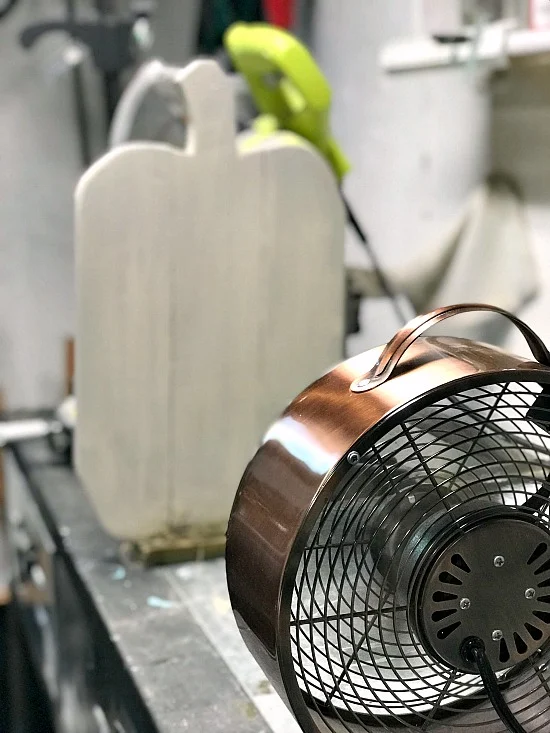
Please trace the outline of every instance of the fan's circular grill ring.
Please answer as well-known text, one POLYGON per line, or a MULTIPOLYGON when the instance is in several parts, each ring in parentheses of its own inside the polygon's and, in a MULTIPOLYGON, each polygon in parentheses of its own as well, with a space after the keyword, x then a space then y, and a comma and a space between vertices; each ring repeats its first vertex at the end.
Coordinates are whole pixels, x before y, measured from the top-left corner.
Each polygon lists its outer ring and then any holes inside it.
MULTIPOLYGON (((295 580, 290 619, 292 662, 298 685, 307 704, 316 711, 330 731, 334 729, 330 721, 339 721, 338 731, 420 729, 428 731, 449 721, 453 729, 503 731, 477 676, 447 669, 430 654, 419 638, 407 595, 415 563, 422 554, 422 544, 445 514, 452 518, 478 509, 479 501, 519 509, 536 492, 550 471, 550 435, 526 415, 541 388, 535 383, 503 382, 485 387, 477 387, 437 401, 410 416, 361 453, 360 461, 348 470, 311 530, 295 580), (395 544, 391 556, 383 555, 392 540, 395 544), (485 711, 480 723, 479 710, 485 711)), ((533 656, 499 675, 511 707, 529 731, 543 730, 537 721, 547 720, 550 709, 550 673, 546 668, 547 645, 533 656)), ((546 501, 541 510, 529 512, 543 528, 550 525, 546 501)))

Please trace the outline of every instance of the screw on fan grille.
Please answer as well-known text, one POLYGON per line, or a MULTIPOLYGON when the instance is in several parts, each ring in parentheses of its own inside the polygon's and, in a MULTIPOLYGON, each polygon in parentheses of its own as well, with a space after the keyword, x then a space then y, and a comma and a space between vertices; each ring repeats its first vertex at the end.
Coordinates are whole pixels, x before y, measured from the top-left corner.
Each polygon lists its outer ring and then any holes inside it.
POLYGON ((515 511, 478 522, 468 529, 463 529, 436 559, 420 582, 423 586, 417 608, 419 617, 418 626, 427 645, 439 659, 453 668, 471 671, 471 667, 464 663, 461 653, 462 641, 475 636, 483 641, 493 670, 504 670, 522 661, 537 651, 550 637, 550 535, 547 530, 532 523, 528 515, 515 511))
MULTIPOLYGON (((332 731, 416 730, 486 729, 492 733, 505 730, 488 702, 479 677, 451 664, 429 644, 418 625, 418 615, 413 600, 419 568, 433 567, 442 557, 443 545, 471 516, 491 512, 515 512, 518 533, 527 521, 536 533, 528 537, 529 553, 523 561, 529 583, 535 583, 537 616, 522 606, 527 615, 517 615, 528 652, 514 646, 509 666, 502 664, 498 675, 511 708, 528 731, 544 730, 550 718, 550 673, 547 668, 550 616, 544 611, 545 587, 550 587, 550 553, 530 559, 542 546, 550 528, 546 488, 550 465, 550 436, 543 427, 545 408, 538 408, 535 421, 530 409, 541 388, 538 384, 513 382, 479 387, 439 400, 407 417, 369 447, 353 446, 361 455, 360 461, 349 468, 310 532, 294 582, 290 622, 290 648, 294 674, 303 698, 332 731)), ((454 568, 452 575, 462 581, 473 560, 463 557, 454 568)), ((458 605, 467 596, 455 590, 445 590, 458 605)), ((487 623, 487 614, 478 608, 476 612, 487 623)), ((462 614, 472 612, 465 602, 462 614)), ((436 631, 452 626, 441 623, 436 631)))

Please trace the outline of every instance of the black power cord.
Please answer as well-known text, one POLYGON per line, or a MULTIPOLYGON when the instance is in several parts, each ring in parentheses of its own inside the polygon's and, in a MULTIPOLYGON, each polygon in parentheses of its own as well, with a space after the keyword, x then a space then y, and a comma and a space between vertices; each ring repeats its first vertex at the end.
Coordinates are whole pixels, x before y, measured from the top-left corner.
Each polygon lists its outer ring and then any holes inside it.
POLYGON ((391 302, 393 306, 394 311, 403 326, 409 321, 402 308, 396 293, 386 277, 370 242, 366 234, 362 228, 349 204, 342 193, 342 198, 345 208, 348 221, 356 233, 359 239, 362 243, 371 261, 374 272, 382 291, 391 302))
POLYGON ((11 12, 17 4, 18 0, 8 0, 4 4, 0 6, 0 20, 7 16, 9 12, 11 12))
POLYGON ((469 664, 475 664, 478 670, 489 699, 500 718, 507 728, 512 733, 526 733, 525 729, 519 723, 508 706, 499 688, 497 679, 486 653, 484 641, 477 637, 470 637, 463 642, 461 650, 461 657, 469 664))

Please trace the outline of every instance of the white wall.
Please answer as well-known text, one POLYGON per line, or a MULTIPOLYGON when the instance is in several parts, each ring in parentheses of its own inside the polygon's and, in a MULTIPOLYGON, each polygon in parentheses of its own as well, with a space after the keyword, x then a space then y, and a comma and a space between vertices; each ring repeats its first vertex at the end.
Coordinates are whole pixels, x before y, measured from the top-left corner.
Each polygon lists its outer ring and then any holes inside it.
MULTIPOLYGON (((25 24, 61 16, 64 4, 57 0, 22 0, 15 11, 0 23, 0 387, 4 390, 8 407, 32 407, 55 404, 62 396, 64 372, 63 340, 74 335, 73 300, 73 190, 81 171, 70 74, 62 68, 63 37, 56 33, 42 40, 29 53, 20 48, 17 40, 18 34, 25 24)), ((161 0, 157 17, 155 52, 175 63, 183 63, 189 57, 198 19, 197 0, 161 0)), ((94 136, 99 151, 104 143, 103 108, 97 76, 87 68, 88 105, 95 123, 94 136)))
MULTIPOLYGON (((493 151, 493 159, 495 168, 512 174, 520 185, 527 205, 527 218, 531 228, 535 250, 540 264, 541 294, 520 314, 550 345, 550 114, 550 63, 547 58, 545 65, 538 66, 516 65, 510 71, 494 80, 493 151)), ((516 352, 527 353, 521 336, 513 332, 507 345, 516 352)))
MULTIPOLYGON (((410 35, 418 24, 413 2, 401 0, 347 0, 340 2, 317 0, 313 38, 315 53, 334 88, 333 127, 354 165, 346 184, 348 195, 367 229, 383 263, 392 264, 414 256, 414 252, 437 237, 474 185, 483 179, 489 164, 490 97, 486 83, 460 69, 447 69, 400 75, 388 75, 378 68, 378 53, 387 40, 410 35)), ((386 341, 398 325, 390 306, 384 301, 369 301, 364 308, 364 335, 354 339, 353 352, 386 341)), ((359 247, 350 245, 350 258, 362 257, 359 247)))
POLYGON ((24 1, 0 26, 0 384, 5 391, 8 407, 51 405, 61 396, 64 369, 63 356, 63 339, 73 331, 73 303, 72 191, 79 172, 78 144, 73 119, 70 79, 69 75, 55 76, 52 69, 57 42, 45 41, 29 54, 18 46, 17 34, 25 24, 56 15, 60 6, 54 0, 37 0, 33 3, 24 1))

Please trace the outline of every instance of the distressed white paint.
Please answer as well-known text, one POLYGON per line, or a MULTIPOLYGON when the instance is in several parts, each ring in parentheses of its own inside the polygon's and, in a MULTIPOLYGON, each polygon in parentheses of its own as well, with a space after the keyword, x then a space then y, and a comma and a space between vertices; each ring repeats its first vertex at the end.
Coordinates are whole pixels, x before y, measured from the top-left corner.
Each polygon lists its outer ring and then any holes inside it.
POLYGON ((140 538, 177 528, 225 523, 240 478, 264 431, 297 392, 340 359, 343 339, 343 210, 333 174, 317 152, 294 136, 283 133, 258 141, 248 136, 235 142, 233 84, 213 61, 195 61, 182 71, 180 81, 191 121, 185 150, 155 143, 135 143, 112 150, 84 176, 77 191, 77 397, 76 466, 104 524, 116 536, 140 538))
POLYGON ((214 646, 230 670, 265 720, 271 733, 300 733, 301 729, 252 656, 247 650, 236 624, 228 594, 224 559, 205 562, 187 563, 176 570, 177 579, 172 570, 166 574, 166 578, 178 595, 187 606, 194 619, 214 646))

